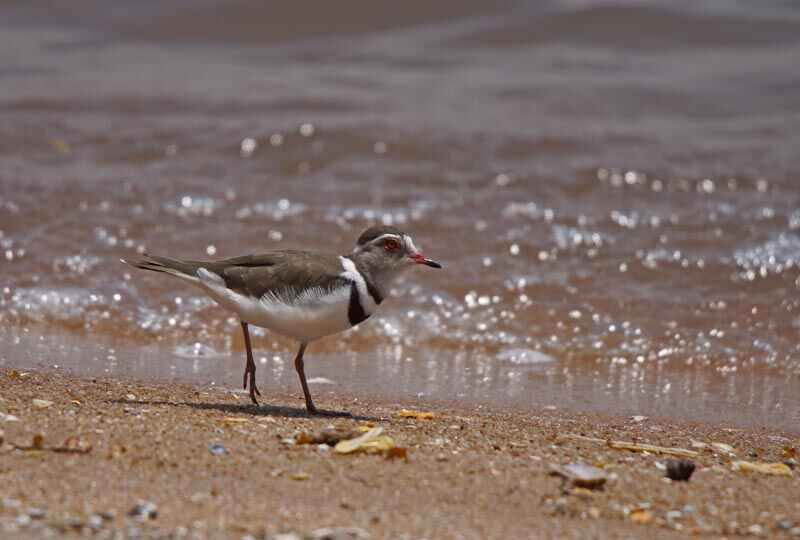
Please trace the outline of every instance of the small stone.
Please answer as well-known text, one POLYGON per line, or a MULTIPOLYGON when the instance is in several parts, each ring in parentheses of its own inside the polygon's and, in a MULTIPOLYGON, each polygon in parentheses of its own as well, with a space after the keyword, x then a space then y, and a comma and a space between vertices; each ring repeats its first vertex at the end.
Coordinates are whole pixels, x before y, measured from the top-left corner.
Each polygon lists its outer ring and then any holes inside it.
POLYGON ((229 452, 227 448, 224 444, 219 442, 214 442, 210 449, 211 453, 215 455, 223 455, 229 452))
POLYGON ((36 507, 32 507, 27 509, 27 514, 30 518, 35 519, 39 519, 43 518, 46 514, 45 510, 36 507))
POLYGON ((666 469, 666 475, 669 479, 677 481, 688 481, 695 469, 695 465, 691 460, 675 459, 671 459, 667 462, 666 469))
POLYGON ((102 527, 104 519, 99 515, 92 515, 89 519, 88 524, 90 528, 94 529, 98 529, 102 527))
POLYGON ((640 415, 636 415, 631 417, 632 420, 637 423, 640 423, 648 419, 646 418, 648 417, 640 415))
POLYGON ((347 527, 338 529, 326 528, 318 529, 306 536, 307 540, 371 540, 372 536, 366 531, 357 527, 347 527))
POLYGON ((53 405, 53 402, 48 400, 34 398, 32 401, 33 405, 39 408, 47 408, 53 405))
POLYGON ((145 501, 142 501, 130 509, 127 513, 128 516, 133 517, 141 521, 145 521, 149 519, 156 519, 158 515, 158 507, 153 503, 145 501))
POLYGON ((747 529, 747 533, 753 535, 758 536, 762 536, 764 532, 763 526, 759 524, 751 524, 747 529))
POLYGON ((127 401, 136 401, 137 397, 133 394, 127 394, 125 397, 127 401))
POLYGON ((303 540, 303 537, 296 533, 281 533, 283 534, 278 534, 270 536, 271 540, 303 540))

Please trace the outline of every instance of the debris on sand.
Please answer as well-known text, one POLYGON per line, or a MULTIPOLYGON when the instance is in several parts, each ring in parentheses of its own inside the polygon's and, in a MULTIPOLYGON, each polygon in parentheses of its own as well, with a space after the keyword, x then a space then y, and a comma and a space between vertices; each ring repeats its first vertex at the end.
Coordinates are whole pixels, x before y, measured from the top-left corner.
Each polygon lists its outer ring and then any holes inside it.
POLYGON ((653 515, 652 511, 646 508, 641 508, 630 511, 629 517, 630 521, 636 524, 643 525, 650 524, 653 520, 653 515))
POLYGON ((607 473, 602 469, 580 462, 575 462, 567 465, 551 465, 550 474, 560 476, 576 487, 592 489, 601 489, 607 480, 607 473))
POLYGON ((423 420, 427 420, 436 418, 434 412, 415 411, 403 409, 398 412, 399 416, 403 418, 413 418, 423 420))
POLYGON ((147 501, 140 501, 127 512, 127 516, 133 517, 141 521, 153 520, 157 518, 158 514, 158 508, 154 503, 147 501))
POLYGON ((296 436, 294 440, 296 444, 325 444, 332 446, 345 439, 351 439, 359 436, 364 432, 358 429, 340 428, 327 428, 322 430, 310 432, 303 431, 296 436))
POLYGON ((383 435, 383 428, 379 427, 374 427, 355 438, 342 440, 335 445, 334 451, 339 454, 348 454, 361 452, 366 453, 371 453, 384 454, 392 448, 396 447, 394 440, 387 435, 383 435))
POLYGON ((695 469, 695 464, 691 460, 677 459, 670 459, 666 465, 666 476, 672 480, 679 481, 688 481, 695 469))
POLYGON ((733 464, 733 468, 741 472, 756 472, 773 475, 792 475, 793 471, 789 466, 784 463, 778 462, 773 463, 759 462, 735 461, 733 464))
POLYGON ((210 450, 211 453, 218 456, 227 454, 229 451, 227 447, 223 443, 219 442, 216 442, 211 445, 210 450))
POLYGON ((632 442, 607 440, 570 433, 567 435, 575 439, 606 444, 610 448, 622 450, 627 450, 635 452, 648 452, 652 453, 673 455, 681 457, 695 457, 699 455, 698 452, 682 448, 664 447, 655 445, 634 443, 632 442))

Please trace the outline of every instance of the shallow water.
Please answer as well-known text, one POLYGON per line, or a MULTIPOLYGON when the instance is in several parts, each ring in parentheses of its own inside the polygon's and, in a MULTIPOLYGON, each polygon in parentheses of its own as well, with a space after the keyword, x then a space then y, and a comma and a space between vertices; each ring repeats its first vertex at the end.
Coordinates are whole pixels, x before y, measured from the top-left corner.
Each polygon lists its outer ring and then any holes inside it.
MULTIPOLYGON (((377 221, 404 227, 445 270, 416 269, 397 284, 395 299, 358 329, 314 343, 306 356, 309 374, 337 382, 315 390, 425 396, 673 416, 749 424, 800 426, 800 312, 800 160, 800 7, 791 3, 674 3, 657 9, 640 3, 548 2, 534 9, 515 3, 413 3, 378 13, 356 0, 334 13, 324 3, 245 2, 75 3, 10 3, 0 9, 0 269, 0 364, 210 381, 226 386, 238 385, 245 360, 237 322, 187 284, 127 268, 117 260, 143 250, 192 258, 222 258, 250 252, 295 248, 347 253, 361 229, 377 221)), ((261 331, 254 333, 262 392, 273 384, 298 386, 291 364, 294 344, 261 331)))

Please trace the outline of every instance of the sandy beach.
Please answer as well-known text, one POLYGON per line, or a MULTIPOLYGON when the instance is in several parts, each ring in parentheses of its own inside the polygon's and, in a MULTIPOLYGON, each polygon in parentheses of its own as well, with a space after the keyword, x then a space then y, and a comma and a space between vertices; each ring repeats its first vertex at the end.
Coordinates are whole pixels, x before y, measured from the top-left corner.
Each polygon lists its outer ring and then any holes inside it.
POLYGON ((159 381, 112 378, 91 379, 62 374, 5 370, 0 375, 0 427, 4 436, 0 461, 0 533, 7 538, 75 536, 173 538, 682 538, 689 534, 707 537, 764 536, 769 538, 800 536, 800 474, 795 470, 800 433, 793 431, 690 424, 656 419, 573 414, 545 408, 532 412, 419 400, 394 403, 318 391, 320 407, 350 410, 352 419, 308 418, 298 393, 270 392, 258 409, 237 391, 159 381), (301 444, 323 433, 357 431, 360 426, 381 427, 400 449, 391 454, 338 454, 329 444, 301 444), (688 483, 666 479, 663 467, 673 455, 615 448, 606 440, 653 445, 689 452, 697 468, 688 483), (601 486, 582 487, 551 473, 552 468, 580 461, 600 468, 605 478, 601 486), (774 463, 775 474, 737 470, 735 461, 774 463), (401 418, 403 410, 434 413, 433 419, 401 418))

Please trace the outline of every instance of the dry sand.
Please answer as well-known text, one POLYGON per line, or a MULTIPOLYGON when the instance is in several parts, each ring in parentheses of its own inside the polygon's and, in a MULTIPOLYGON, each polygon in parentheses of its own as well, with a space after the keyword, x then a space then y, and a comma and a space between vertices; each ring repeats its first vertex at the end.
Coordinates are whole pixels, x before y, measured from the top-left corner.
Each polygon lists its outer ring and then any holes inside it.
POLYGON ((565 413, 544 409, 524 411, 415 400, 397 403, 335 395, 315 387, 319 407, 345 408, 358 416, 351 419, 308 418, 298 392, 265 392, 266 405, 256 408, 239 392, 158 381, 83 378, 53 373, 22 373, 0 371, 0 425, 5 437, 0 454, 0 536, 10 538, 73 536, 187 538, 273 538, 282 533, 324 538, 319 528, 332 527, 343 538, 679 538, 691 533, 708 537, 748 535, 800 537, 800 473, 793 469, 786 476, 739 472, 732 467, 733 460, 795 463, 799 432, 692 424, 672 421, 565 413), (301 432, 313 433, 329 426, 351 429, 368 422, 380 427, 408 452, 407 459, 364 454, 340 455, 325 446, 286 443, 301 432), (692 449, 692 441, 726 443, 734 449, 735 458, 720 448, 698 450, 696 471, 688 483, 667 480, 661 467, 671 456, 614 449, 603 443, 577 439, 569 434, 692 449), (550 465, 577 461, 602 465, 608 478, 602 490, 576 488, 549 474, 550 465), (403 408, 436 412, 433 420, 403 419, 397 414, 403 408), (211 452, 216 442, 224 446, 224 453, 211 452), (54 451, 53 447, 70 447, 72 452, 54 451), (140 516, 128 515, 139 504, 140 516))

